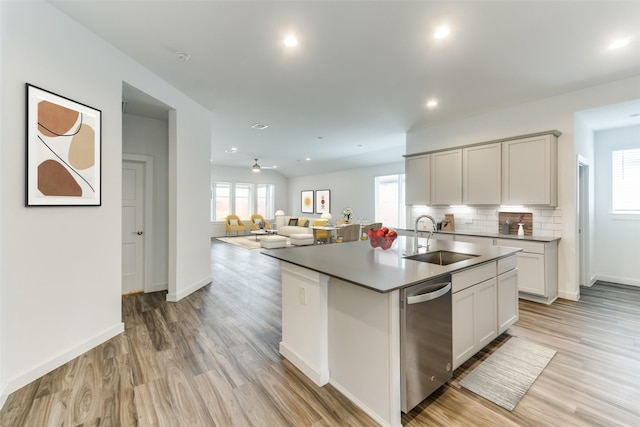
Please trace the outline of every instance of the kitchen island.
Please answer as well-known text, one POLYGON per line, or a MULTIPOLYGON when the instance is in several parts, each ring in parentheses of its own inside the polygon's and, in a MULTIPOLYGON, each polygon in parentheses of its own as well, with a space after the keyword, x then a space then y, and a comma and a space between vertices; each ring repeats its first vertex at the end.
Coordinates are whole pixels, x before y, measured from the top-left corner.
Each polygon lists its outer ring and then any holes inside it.
POLYGON ((517 319, 517 292, 514 278, 510 297, 506 298, 512 314, 503 322, 499 321, 498 277, 502 271, 500 265, 514 266, 517 248, 479 245, 469 243, 431 240, 429 251, 445 251, 474 255, 470 259, 447 265, 439 265, 406 259, 413 247, 413 238, 400 236, 389 251, 374 249, 365 241, 317 246, 266 250, 261 253, 279 259, 282 276, 282 339, 279 352, 318 385, 331 384, 382 425, 401 426, 400 329, 400 289, 451 274, 454 295, 463 295, 462 303, 478 301, 488 295, 491 308, 489 314, 481 319, 471 319, 471 324, 462 328, 461 322, 468 322, 468 306, 462 306, 465 312, 457 314, 453 306, 454 355, 461 355, 454 368, 480 349, 478 343, 486 344, 517 319), (472 334, 472 343, 462 342, 456 345, 456 330, 474 330, 474 323, 490 325, 491 333, 472 334), (476 287, 482 290, 475 299, 473 291, 476 287))

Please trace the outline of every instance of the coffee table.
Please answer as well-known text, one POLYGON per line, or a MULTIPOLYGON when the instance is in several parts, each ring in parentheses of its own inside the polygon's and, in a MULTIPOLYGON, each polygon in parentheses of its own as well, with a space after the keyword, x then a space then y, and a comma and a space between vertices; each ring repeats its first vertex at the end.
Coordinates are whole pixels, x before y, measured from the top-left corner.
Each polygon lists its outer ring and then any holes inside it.
POLYGON ((255 239, 257 243, 258 240, 258 236, 261 235, 270 235, 275 234, 278 232, 276 230, 270 229, 260 229, 256 230, 250 230, 250 233, 255 235, 255 239))

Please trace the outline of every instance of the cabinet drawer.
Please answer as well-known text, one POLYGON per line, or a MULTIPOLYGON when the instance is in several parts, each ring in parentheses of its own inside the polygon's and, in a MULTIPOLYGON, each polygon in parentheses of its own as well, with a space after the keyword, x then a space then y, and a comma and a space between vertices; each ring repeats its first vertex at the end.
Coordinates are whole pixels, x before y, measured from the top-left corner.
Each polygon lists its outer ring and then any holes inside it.
POLYGON ((452 292, 455 293, 469 287, 487 280, 496 276, 496 261, 492 261, 481 265, 452 275, 452 292))
POLYGON ((516 255, 513 255, 508 257, 500 259, 497 262, 498 270, 497 274, 499 275, 511 270, 515 269, 517 266, 517 259, 516 255))
POLYGON ((535 253, 540 254, 544 254, 545 250, 545 243, 539 242, 528 241, 512 239, 496 239, 496 245, 500 246, 504 246, 517 247, 522 248, 524 252, 535 253))

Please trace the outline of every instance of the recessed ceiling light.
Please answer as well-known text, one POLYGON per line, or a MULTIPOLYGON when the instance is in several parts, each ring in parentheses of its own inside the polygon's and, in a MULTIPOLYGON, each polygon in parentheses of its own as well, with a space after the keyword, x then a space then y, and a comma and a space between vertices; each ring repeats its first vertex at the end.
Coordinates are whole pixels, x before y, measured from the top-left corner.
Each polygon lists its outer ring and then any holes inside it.
POLYGON ((612 50, 621 48, 629 44, 630 43, 630 39, 628 38, 624 38, 626 39, 619 39, 611 43, 608 47, 609 50, 612 50))
POLYGON ((293 47, 297 46, 298 42, 296 37, 293 35, 288 35, 283 41, 284 44, 289 47, 293 47))
POLYGON ((431 108, 436 106, 438 105, 438 101, 434 99, 427 101, 426 106, 431 108))
POLYGON ((268 126, 268 125, 257 123, 251 126, 254 129, 263 130, 269 127, 268 126))
POLYGON ((310 161, 312 159, 310 157, 306 157, 305 159, 306 161, 310 161))
POLYGON ((188 53, 184 52, 178 52, 177 51, 176 56, 179 61, 186 62, 190 59, 190 55, 188 53))
POLYGON ((439 26, 434 33, 434 38, 438 39, 442 39, 447 37, 450 33, 450 29, 446 26, 439 26))

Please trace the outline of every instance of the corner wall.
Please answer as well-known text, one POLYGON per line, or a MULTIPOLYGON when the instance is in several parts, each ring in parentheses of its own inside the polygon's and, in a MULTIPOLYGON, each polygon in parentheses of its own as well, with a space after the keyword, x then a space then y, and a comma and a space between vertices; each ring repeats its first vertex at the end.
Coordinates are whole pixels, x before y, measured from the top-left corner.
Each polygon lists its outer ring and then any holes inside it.
POLYGON ((207 203, 211 131, 211 117, 208 111, 46 2, 0 2, 2 33, 0 55, 2 96, 0 100, 2 119, 0 154, 2 255, 1 261, 2 331, 1 342, 4 352, 0 369, 11 392, 121 332, 121 241, 122 85, 125 81, 179 112, 170 123, 170 185, 175 191, 170 194, 170 253, 169 298, 179 299, 211 281, 210 272, 207 203), (24 207, 25 81, 102 110, 102 207, 24 207))
POLYGON ((596 279, 631 285, 640 286, 640 263, 638 263, 638 242, 640 242, 640 215, 630 215, 612 214, 612 150, 627 148, 640 148, 640 125, 596 132, 594 141, 595 151, 596 198, 595 203, 595 269, 596 279))
POLYGON ((577 155, 582 154, 574 139, 574 112, 640 98, 640 76, 631 78, 614 82, 532 102, 522 104, 480 115, 435 126, 418 127, 409 131, 407 135, 407 154, 430 151, 548 130, 557 129, 564 134, 558 139, 558 206, 562 212, 562 236, 559 246, 559 297, 574 300, 579 299, 579 292, 577 268, 577 221, 576 217, 577 155))

